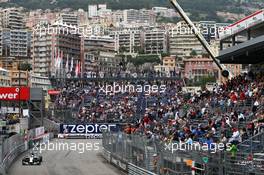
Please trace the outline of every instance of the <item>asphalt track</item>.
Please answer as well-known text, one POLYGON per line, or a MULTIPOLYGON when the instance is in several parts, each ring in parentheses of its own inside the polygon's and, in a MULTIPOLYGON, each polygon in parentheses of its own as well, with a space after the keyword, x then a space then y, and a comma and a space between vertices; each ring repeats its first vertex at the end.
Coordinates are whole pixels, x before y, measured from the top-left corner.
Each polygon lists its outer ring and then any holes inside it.
POLYGON ((101 155, 102 151, 101 140, 92 140, 88 139, 86 140, 76 139, 72 139, 64 140, 60 139, 58 140, 54 140, 50 143, 60 142, 72 144, 73 143, 86 143, 88 142, 93 144, 95 143, 99 143, 99 151, 85 151, 84 153, 80 153, 77 151, 70 150, 50 151, 47 150, 42 153, 43 158, 43 162, 40 166, 34 165, 36 166, 22 166, 22 159, 28 152, 18 157, 16 161, 13 163, 8 172, 8 175, 125 175, 123 173, 108 163, 103 159, 101 155))

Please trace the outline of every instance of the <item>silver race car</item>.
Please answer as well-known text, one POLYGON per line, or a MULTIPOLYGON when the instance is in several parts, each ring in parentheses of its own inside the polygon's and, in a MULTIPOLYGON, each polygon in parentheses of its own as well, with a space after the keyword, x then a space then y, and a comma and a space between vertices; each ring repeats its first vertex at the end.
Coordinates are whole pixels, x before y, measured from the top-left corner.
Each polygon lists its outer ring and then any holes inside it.
POLYGON ((25 156, 22 160, 22 165, 41 165, 42 160, 42 156, 39 155, 35 152, 33 152, 29 155, 25 156))

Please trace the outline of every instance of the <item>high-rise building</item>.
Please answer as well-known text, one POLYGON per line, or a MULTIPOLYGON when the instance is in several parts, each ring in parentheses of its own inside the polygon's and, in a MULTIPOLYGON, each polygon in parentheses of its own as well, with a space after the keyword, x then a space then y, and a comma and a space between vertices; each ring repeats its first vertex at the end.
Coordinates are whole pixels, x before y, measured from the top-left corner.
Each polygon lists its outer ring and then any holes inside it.
POLYGON ((30 11, 28 15, 27 15, 25 19, 26 23, 26 27, 31 29, 35 27, 36 27, 37 24, 49 24, 53 23, 56 19, 56 15, 58 15, 54 12, 50 12, 49 10, 44 10, 46 11, 39 9, 38 10, 32 11, 30 11))
MULTIPOLYGON (((73 60, 74 67, 76 65, 77 61, 81 61, 80 51, 81 49, 81 38, 76 34, 69 34, 61 32, 55 33, 45 33, 41 36, 37 33, 33 33, 31 45, 32 65, 34 73, 36 73, 42 76, 54 76, 65 75, 66 69, 65 71, 67 59, 68 56, 68 68, 72 67, 70 66, 70 60, 73 60), (62 60, 60 66, 56 65, 56 58, 62 57, 62 60)), ((75 70, 67 70, 71 72, 75 70)))
POLYGON ((10 72, 7 70, 0 67, 0 87, 7 86, 11 86, 11 81, 10 72))
POLYGON ((200 31, 201 33, 207 41, 207 42, 211 42, 209 41, 219 38, 219 32, 223 30, 223 29, 231 24, 227 23, 217 23, 214 21, 200 21, 199 24, 201 30, 200 31))
POLYGON ((70 13, 64 13, 60 14, 60 15, 58 20, 64 24, 70 25, 77 26, 79 25, 78 16, 76 14, 70 13))
POLYGON ((86 13, 83 9, 79 9, 77 12, 77 14, 79 25, 82 25, 87 24, 88 19, 87 18, 87 11, 86 13))
POLYGON ((144 23, 153 24, 155 21, 155 13, 151 10, 142 9, 140 10, 131 9, 127 10, 124 10, 124 23, 128 24, 131 23, 144 23))
MULTIPOLYGON (((169 53, 178 57, 179 58, 183 58, 188 57, 192 55, 202 55, 203 51, 203 48, 199 41, 196 37, 192 32, 192 31, 187 25, 185 22, 180 22, 173 26, 174 27, 170 28, 169 35, 169 53)), ((195 27, 199 27, 198 24, 199 23, 193 23, 197 26, 195 27)))
POLYGON ((101 52, 99 53, 98 62, 98 68, 99 74, 102 73, 104 73, 104 76, 108 76, 117 75, 120 70, 120 64, 122 59, 121 57, 116 55, 115 53, 111 52, 101 52))
POLYGON ((17 29, 21 29, 25 28, 25 24, 24 17, 21 11, 21 9, 17 8, 7 8, 2 10, 1 9, 2 17, 2 25, 4 28, 17 29))
POLYGON ((89 5, 88 8, 88 17, 91 18, 97 16, 98 16, 98 10, 97 5, 89 5))
POLYGON ((3 43, 2 34, 2 28, 0 26, 0 56, 2 56, 2 50, 3 46, 2 48, 3 43))
POLYGON ((41 76, 37 74, 31 73, 29 76, 29 81, 30 87, 35 88, 42 88, 43 90, 43 91, 47 92, 50 88, 51 90, 51 83, 49 77, 47 77, 41 76))
POLYGON ((116 51, 117 51, 115 45, 115 40, 112 38, 108 36, 92 36, 88 38, 85 38, 84 41, 84 71, 87 72, 95 72, 97 69, 99 59, 100 61, 100 56, 102 56, 102 53, 112 53, 110 57, 112 58, 112 55, 115 55, 116 51))
POLYGON ((0 29, 3 28, 3 24, 1 23, 3 23, 2 16, 3 15, 2 12, 2 8, 0 6, 0 29))
POLYGON ((92 36, 88 38, 85 38, 84 41, 84 49, 87 51, 97 51, 112 52, 116 52, 115 44, 115 40, 111 37, 107 36, 92 36))
POLYGON ((29 34, 28 30, 24 29, 19 29, 21 30, 15 29, 3 29, 2 34, 2 39, 3 43, 2 48, 3 52, 3 56, 8 57, 12 57, 28 59, 29 57, 29 34))
POLYGON ((134 29, 123 29, 125 30, 120 30, 112 31, 110 34, 110 35, 116 42, 116 46, 115 46, 117 51, 123 53, 135 53, 139 52, 142 48, 141 31, 137 29, 133 30, 134 29))
POLYGON ((107 8, 107 4, 98 4, 98 10, 106 10, 107 8))
POLYGON ((113 23, 115 27, 119 27, 120 25, 120 23, 124 22, 124 12, 120 10, 116 11, 114 11, 112 16, 113 20, 113 23))
POLYGON ((167 53, 167 34, 166 30, 155 28, 157 29, 148 29, 145 31, 144 32, 144 49, 146 54, 156 54, 167 53))

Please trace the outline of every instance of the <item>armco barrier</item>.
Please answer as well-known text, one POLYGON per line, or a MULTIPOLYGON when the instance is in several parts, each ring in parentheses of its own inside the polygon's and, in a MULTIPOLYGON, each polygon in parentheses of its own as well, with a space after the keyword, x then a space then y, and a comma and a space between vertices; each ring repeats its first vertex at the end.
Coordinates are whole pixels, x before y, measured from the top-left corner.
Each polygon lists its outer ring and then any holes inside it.
MULTIPOLYGON (((17 134, 5 140, 1 146, 1 150, 0 150, 2 154, 0 168, 0 175, 5 175, 9 168, 17 157, 23 153, 28 150, 28 142, 25 142, 24 139, 25 136, 20 134, 17 134)), ((55 137, 54 136, 53 133, 46 133, 48 134, 43 134, 43 136, 40 141, 46 142, 46 141, 51 139, 55 137)))
POLYGON ((5 140, 1 146, 1 151, 2 155, 1 160, 1 172, 2 174, 6 174, 6 172, 12 163, 15 159, 15 158, 21 154, 25 151, 26 151, 26 146, 24 142, 24 136, 20 134, 17 134, 5 140))
POLYGON ((110 153, 110 152, 103 148, 103 155, 104 159, 108 161, 111 165, 112 164, 117 167, 121 170, 127 172, 128 172, 128 166, 127 162, 116 156, 110 153))
MULTIPOLYGON (((164 175, 189 175, 194 173, 198 173, 202 175, 264 175, 263 152, 263 133, 254 137, 249 142, 251 143, 246 143, 251 149, 250 151, 240 146, 234 156, 230 151, 217 151, 213 153, 209 150, 191 150, 189 151, 180 149, 173 151, 169 148, 165 147, 164 142, 157 140, 150 139, 141 135, 130 135, 122 133, 114 133, 104 132, 102 141, 105 151, 104 155, 109 162, 116 165, 120 168, 124 166, 122 163, 126 162, 128 175, 141 175, 147 174, 151 175, 155 174, 164 175)), ((176 141, 172 143, 179 144, 176 141)), ((242 146, 246 147, 248 146, 242 145, 242 146)))
POLYGON ((128 165, 128 175, 157 175, 154 173, 150 172, 146 170, 136 166, 130 163, 128 165))
POLYGON ((22 144, 17 147, 13 149, 13 151, 8 154, 4 159, 1 166, 2 168, 2 174, 6 174, 7 171, 15 159, 24 152, 26 151, 24 142, 23 144, 22 144))
POLYGON ((118 156, 115 155, 103 148, 103 155, 104 159, 108 161, 111 164, 119 168, 119 169, 128 173, 128 175, 156 175, 156 174, 146 170, 124 160, 118 156))

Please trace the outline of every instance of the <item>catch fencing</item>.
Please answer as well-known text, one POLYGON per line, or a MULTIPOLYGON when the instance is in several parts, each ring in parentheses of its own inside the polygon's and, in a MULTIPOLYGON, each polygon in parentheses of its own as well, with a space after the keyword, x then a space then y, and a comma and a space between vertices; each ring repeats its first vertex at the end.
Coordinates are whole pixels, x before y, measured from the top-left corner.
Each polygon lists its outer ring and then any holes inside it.
POLYGON ((4 174, 6 173, 6 171, 10 166, 16 157, 17 157, 21 154, 27 149, 25 144, 24 141, 24 136, 19 134, 15 134, 17 135, 14 135, 9 138, 4 140, 1 146, 0 145, 1 149, 0 151, 1 153, 1 173, 4 174))
POLYGON ((0 146, 0 174, 4 175, 8 173, 7 172, 9 168, 17 157, 29 149, 33 147, 33 142, 40 142, 44 141, 44 142, 53 138, 54 137, 53 133, 48 133, 40 134, 42 135, 37 134, 37 130, 40 128, 37 128, 29 130, 27 135, 23 134, 17 134, 10 137, 6 139, 4 139, 0 146))
MULTIPOLYGON (((213 154, 211 150, 206 151, 200 150, 173 150, 166 149, 166 145, 162 142, 158 140, 153 140, 141 135, 129 135, 122 133, 103 133, 103 143, 104 151, 108 153, 104 156, 109 162, 113 163, 109 160, 113 157, 119 162, 123 163, 124 170, 133 175, 141 174, 154 175, 189 175, 193 174, 198 175, 264 175, 264 162, 262 150, 255 151, 251 156, 251 153, 246 151, 239 151, 233 156, 230 151, 217 151, 213 154), (144 174, 143 170, 149 172, 144 174)), ((115 163, 118 165, 121 163, 115 163)))

